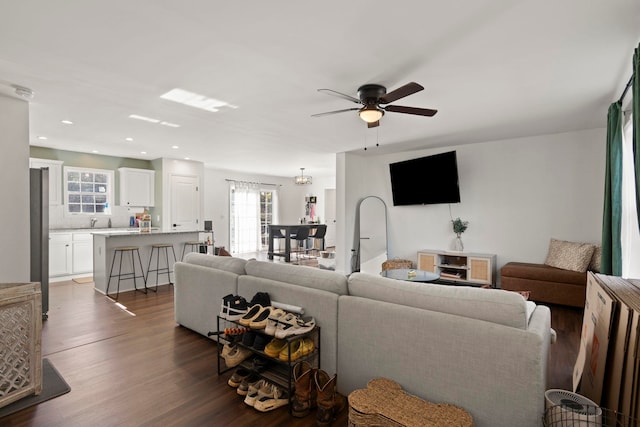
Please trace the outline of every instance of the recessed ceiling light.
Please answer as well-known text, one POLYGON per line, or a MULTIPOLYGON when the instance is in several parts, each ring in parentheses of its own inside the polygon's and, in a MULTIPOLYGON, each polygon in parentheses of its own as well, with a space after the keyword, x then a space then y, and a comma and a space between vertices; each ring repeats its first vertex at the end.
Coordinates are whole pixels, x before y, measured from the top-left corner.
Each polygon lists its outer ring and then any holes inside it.
POLYGON ((169 122, 163 121, 162 120, 159 124, 170 127, 176 128, 180 127, 180 125, 169 122))
POLYGON ((184 160, 190 160, 190 158, 189 157, 185 157, 184 160))
POLYGON ((140 154, 146 155, 148 153, 145 151, 141 151, 140 154))
POLYGON ((73 123, 72 121, 68 120, 61 120, 61 123, 69 125, 72 125, 73 123))
POLYGON ((133 138, 129 137, 125 138, 126 141, 132 142, 133 140, 133 138))
POLYGON ((180 147, 176 145, 174 145, 170 148, 174 149, 178 149, 180 147))
POLYGON ((96 154, 100 152, 97 150, 92 150, 92 153, 96 153, 96 154))
POLYGON ((37 139, 42 140, 46 140, 49 139, 45 136, 38 136, 37 139))
POLYGON ((232 109, 239 108, 226 102, 188 91, 179 88, 175 88, 160 96, 161 98, 211 112, 217 112, 221 107, 234 108, 232 109))
POLYGON ((145 121, 153 123, 158 123, 161 121, 158 119, 156 119, 138 115, 134 114, 130 114, 132 115, 129 115, 129 118, 145 121))

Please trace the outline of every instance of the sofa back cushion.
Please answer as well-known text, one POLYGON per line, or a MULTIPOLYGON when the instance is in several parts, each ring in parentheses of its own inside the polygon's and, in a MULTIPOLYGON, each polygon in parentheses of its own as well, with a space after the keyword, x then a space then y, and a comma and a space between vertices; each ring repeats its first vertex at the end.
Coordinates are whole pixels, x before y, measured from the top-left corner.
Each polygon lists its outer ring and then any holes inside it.
POLYGON ((251 260, 246 263, 245 270, 247 275, 249 275, 286 283, 320 290, 342 295, 347 294, 347 278, 343 275, 332 271, 294 265, 251 260))
POLYGON ((247 262, 245 259, 222 256, 215 256, 193 252, 190 252, 185 257, 184 262, 225 271, 241 275, 245 275, 245 266, 247 262))
POLYGON ((522 329, 527 329, 528 320, 526 303, 523 297, 517 293, 495 289, 486 289, 463 286, 453 286, 425 283, 420 283, 391 279, 360 273, 354 273, 348 278, 349 295, 382 301, 444 313, 447 313, 522 329))

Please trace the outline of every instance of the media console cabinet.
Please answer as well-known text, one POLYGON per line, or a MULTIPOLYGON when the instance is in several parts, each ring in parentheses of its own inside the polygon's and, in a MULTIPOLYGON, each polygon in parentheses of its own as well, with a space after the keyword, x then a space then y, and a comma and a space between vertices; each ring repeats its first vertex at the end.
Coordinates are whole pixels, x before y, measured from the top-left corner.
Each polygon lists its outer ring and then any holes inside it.
POLYGON ((442 282, 453 282, 468 285, 489 285, 495 288, 496 276, 496 254, 491 254, 449 251, 444 251, 425 249, 418 251, 417 262, 417 269, 423 270, 439 274, 442 282))

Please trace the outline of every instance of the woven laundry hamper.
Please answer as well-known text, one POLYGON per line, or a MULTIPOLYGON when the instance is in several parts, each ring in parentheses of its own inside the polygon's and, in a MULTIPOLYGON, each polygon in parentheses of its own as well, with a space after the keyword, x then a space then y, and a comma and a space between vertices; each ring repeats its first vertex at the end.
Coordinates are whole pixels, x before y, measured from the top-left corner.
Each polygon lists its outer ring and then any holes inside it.
POLYGON ((391 259, 393 260, 388 260, 382 263, 382 271, 397 269, 411 269, 413 264, 412 261, 408 260, 400 259, 391 259))
POLYGON ((364 426, 398 427, 403 426, 427 427, 456 426, 465 427, 474 425, 471 415, 463 409, 449 404, 437 404, 431 403, 405 392, 399 384, 391 380, 383 378, 378 378, 369 381, 366 389, 355 390, 348 395, 349 407, 349 427, 364 426))

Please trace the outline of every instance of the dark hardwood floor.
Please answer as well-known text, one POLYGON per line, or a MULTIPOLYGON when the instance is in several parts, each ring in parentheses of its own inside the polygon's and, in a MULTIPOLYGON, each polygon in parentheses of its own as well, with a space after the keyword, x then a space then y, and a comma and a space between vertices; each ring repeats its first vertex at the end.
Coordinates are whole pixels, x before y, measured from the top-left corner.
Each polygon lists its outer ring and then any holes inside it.
MULTIPOLYGON (((126 293, 120 294, 120 301, 134 316, 121 309, 109 299, 94 291, 92 283, 80 284, 70 281, 51 284, 49 319, 43 323, 43 356, 49 359, 73 389, 70 393, 0 419, 0 425, 6 427, 31 426, 61 427, 112 426, 315 426, 315 412, 303 419, 291 418, 284 407, 264 415, 247 406, 226 382, 231 373, 217 377, 216 343, 175 323, 173 316, 173 287, 161 286, 157 294, 126 293)), ((558 342, 551 346, 549 388, 571 389, 571 375, 578 347, 582 318, 581 310, 552 306, 552 327, 558 332, 558 342)), ((334 425, 347 426, 347 413, 345 409, 334 425)), ((219 309, 219 301, 211 301, 211 315, 215 316, 219 309)))

